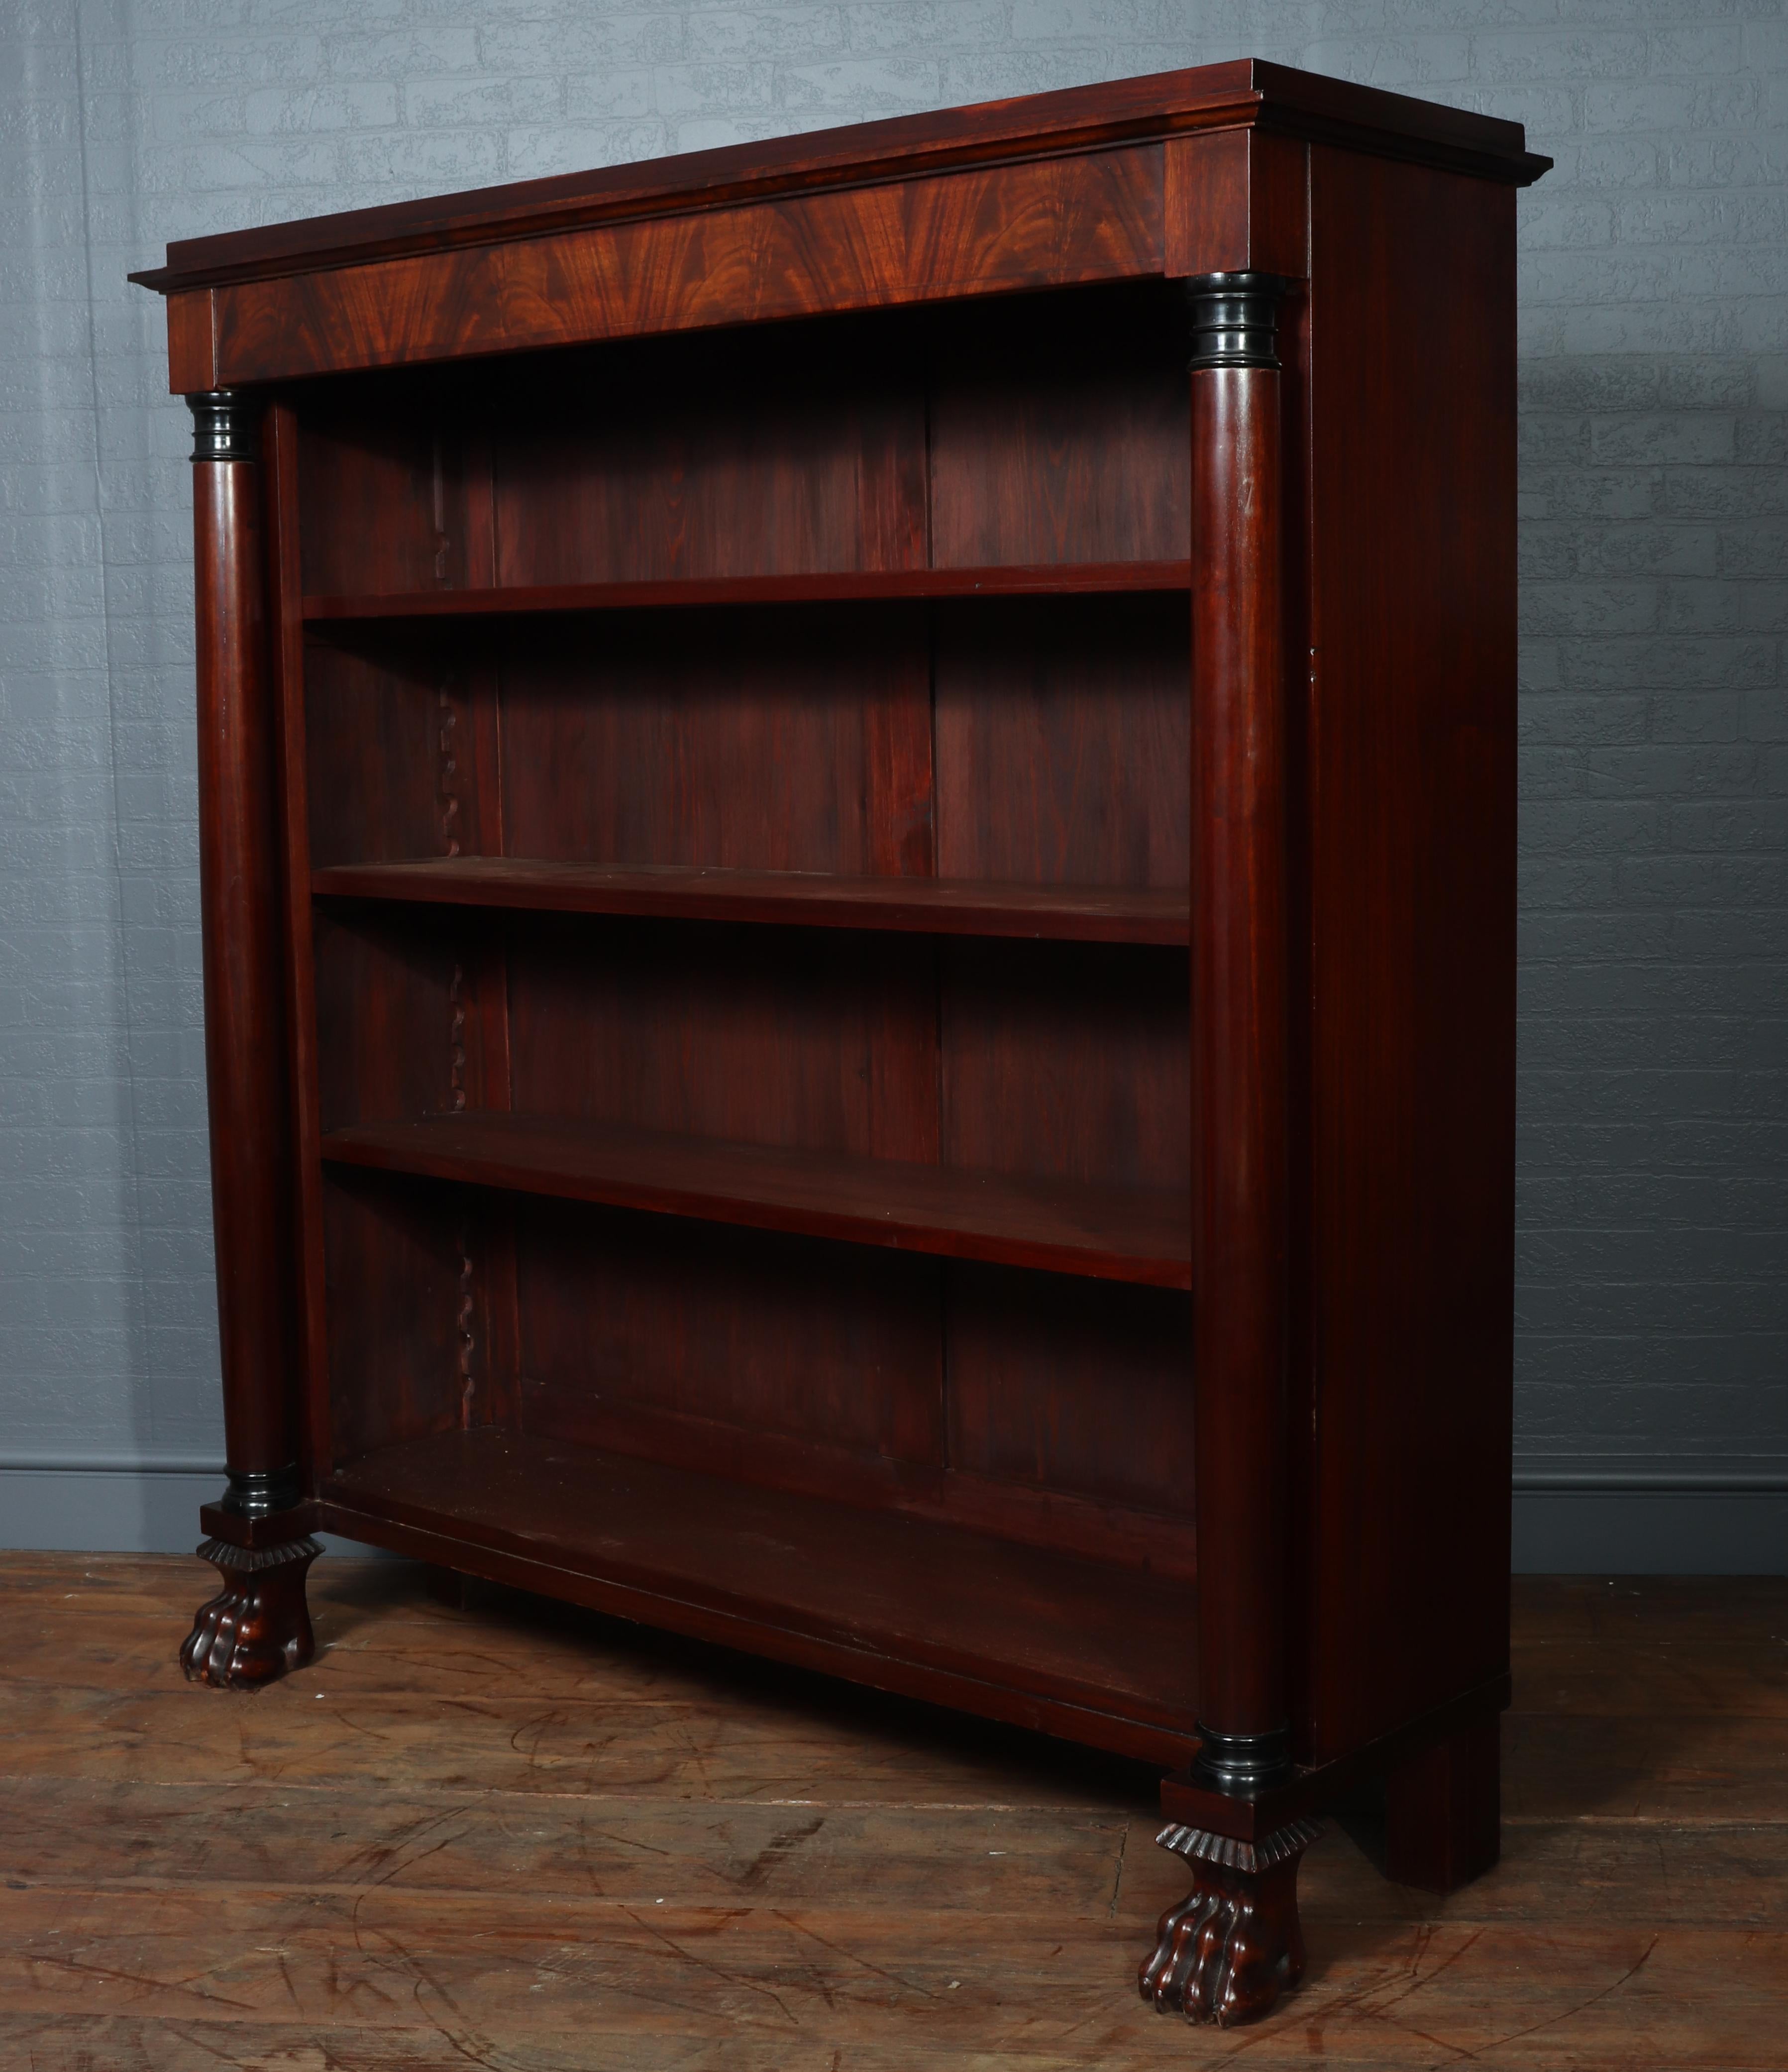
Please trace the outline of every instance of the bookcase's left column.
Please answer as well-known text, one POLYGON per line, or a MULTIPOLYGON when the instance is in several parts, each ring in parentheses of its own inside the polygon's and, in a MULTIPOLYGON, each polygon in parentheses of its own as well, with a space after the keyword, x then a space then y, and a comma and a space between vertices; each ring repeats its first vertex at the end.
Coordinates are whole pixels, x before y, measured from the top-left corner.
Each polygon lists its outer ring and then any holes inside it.
POLYGON ((276 735, 271 691, 261 474, 261 397, 224 388, 187 397, 193 415, 197 716, 202 928, 211 1162, 228 1487, 220 1503, 203 1508, 201 1555, 217 1568, 223 1587, 199 1611, 180 1656, 188 1677, 223 1688, 253 1688, 303 1664, 314 1651, 304 1579, 320 1548, 305 1530, 295 1434, 296 1341, 290 1264, 290 1137, 280 914, 276 735))

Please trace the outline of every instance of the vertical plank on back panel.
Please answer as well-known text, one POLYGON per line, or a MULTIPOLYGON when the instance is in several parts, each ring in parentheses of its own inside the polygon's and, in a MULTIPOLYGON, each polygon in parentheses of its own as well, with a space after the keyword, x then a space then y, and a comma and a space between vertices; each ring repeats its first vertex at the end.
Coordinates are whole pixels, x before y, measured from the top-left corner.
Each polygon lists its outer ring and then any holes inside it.
POLYGON ((433 419, 413 389, 396 389, 390 376, 331 385, 324 397, 307 397, 299 437, 306 492, 300 508, 302 583, 307 593, 366 592, 380 594, 433 590, 445 575, 433 419))
POLYGON ((1153 282, 1068 294, 1041 301, 967 307, 935 319, 931 422, 932 558, 937 567, 1182 559, 1187 553, 1190 518, 1186 401, 1175 300, 1170 288, 1153 282))
POLYGON ((313 952, 304 642, 301 611, 299 441, 295 410, 282 401, 269 410, 264 435, 268 528, 276 752, 280 793, 286 910, 288 1027, 293 1078, 300 1354, 310 1413, 299 1421, 300 1466, 322 1472, 331 1464, 327 1297, 323 1233, 316 1043, 315 980, 313 952))
MULTIPOLYGON (((494 1191, 482 1197, 471 1227, 480 1256, 472 1261, 482 1332, 462 1400, 462 1424, 514 1423, 519 1401, 519 1334, 513 1198, 494 1191)), ((508 1110, 513 1105, 507 933, 494 916, 472 926, 466 955, 475 1050, 468 1073, 469 1104, 485 1110, 508 1110)), ((467 670, 466 685, 474 820, 469 830, 479 856, 507 854, 504 821, 500 649, 493 643, 483 648, 467 670)), ((488 456, 469 449, 464 496, 468 524, 468 582, 480 577, 471 549, 480 537, 480 509, 487 574, 492 548, 488 456)))
POLYGON ((853 319, 736 333, 721 358, 687 339, 602 346, 528 368, 535 409, 495 423, 492 434, 498 567, 504 585, 760 575, 922 567, 925 560, 925 426, 915 333, 891 342, 853 319))

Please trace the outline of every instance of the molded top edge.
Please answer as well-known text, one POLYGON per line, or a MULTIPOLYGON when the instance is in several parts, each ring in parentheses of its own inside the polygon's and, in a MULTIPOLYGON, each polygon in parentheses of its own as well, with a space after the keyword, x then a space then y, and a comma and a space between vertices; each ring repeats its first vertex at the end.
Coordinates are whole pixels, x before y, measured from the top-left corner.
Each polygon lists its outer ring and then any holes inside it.
POLYGON ((131 273, 130 280, 159 293, 352 265, 464 245, 494 243, 599 222, 706 209, 746 199, 861 185, 952 168, 1054 155, 1212 129, 1256 126, 1408 158, 1524 186, 1541 176, 1552 161, 1527 152, 1523 125, 1253 59, 861 124, 172 242, 164 268, 131 273))

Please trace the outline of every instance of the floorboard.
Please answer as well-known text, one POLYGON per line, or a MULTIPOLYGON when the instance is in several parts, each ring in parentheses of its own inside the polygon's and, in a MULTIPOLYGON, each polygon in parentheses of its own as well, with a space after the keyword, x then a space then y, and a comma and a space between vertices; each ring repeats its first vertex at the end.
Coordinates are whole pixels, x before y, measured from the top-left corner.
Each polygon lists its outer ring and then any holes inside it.
POLYGON ((463 1612, 438 1607, 408 1564, 324 1560, 312 1577, 319 1654, 307 1670, 253 1698, 187 1687, 173 1657, 209 1572, 186 1560, 0 1555, 0 2064, 39 2072, 424 2072, 473 2064, 498 2072, 1068 2072, 1245 2060, 1257 2072, 1478 2065, 1590 2072, 1785 2072, 1788 2033, 1788 1581, 1518 1580, 1503 1863, 1444 1902, 1386 1882, 1369 1814, 1347 1815, 1305 1860, 1310 1976, 1266 2029, 1193 2035, 1145 2009, 1130 1982, 1159 1910, 1182 1894, 1175 1862, 1154 1848, 1153 1773, 1141 1766, 754 1662, 580 1612, 480 1589, 463 1612))

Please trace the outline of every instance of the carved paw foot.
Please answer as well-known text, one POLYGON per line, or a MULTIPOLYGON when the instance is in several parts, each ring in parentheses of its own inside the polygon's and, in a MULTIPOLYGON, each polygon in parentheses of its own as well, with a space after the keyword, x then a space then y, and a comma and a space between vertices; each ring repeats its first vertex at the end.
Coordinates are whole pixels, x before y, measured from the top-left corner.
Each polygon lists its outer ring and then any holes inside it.
POLYGON ((1156 1948, 1138 1971, 1141 1993, 1160 2011, 1178 2010, 1188 2019, 1235 2026, 1263 2017, 1302 1975, 1305 1958, 1296 1895, 1297 1872, 1302 1852, 1322 1832, 1319 1823, 1300 1819, 1255 1846, 1179 1825, 1165 1827, 1157 1840, 1192 1864, 1194 1885, 1186 1901, 1161 1915, 1156 1948))
POLYGON ((217 1568, 224 1588, 197 1613, 193 1630, 181 1649, 180 1660, 188 1678, 216 1688, 257 1688, 308 1663, 314 1653, 314 1638, 304 1593, 310 1565, 322 1550, 315 1540, 306 1538, 253 1551, 214 1539, 204 1542, 196 1552, 217 1568))

